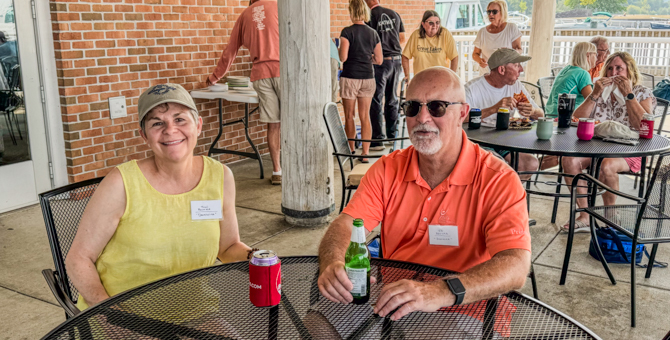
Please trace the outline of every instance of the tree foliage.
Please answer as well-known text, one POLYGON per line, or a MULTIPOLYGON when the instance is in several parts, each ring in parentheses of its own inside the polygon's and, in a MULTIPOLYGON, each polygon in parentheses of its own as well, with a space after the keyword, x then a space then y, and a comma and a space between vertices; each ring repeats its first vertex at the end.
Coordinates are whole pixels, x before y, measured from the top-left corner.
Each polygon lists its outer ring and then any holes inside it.
POLYGON ((587 8, 596 11, 605 11, 613 14, 622 12, 627 9, 628 4, 628 0, 565 0, 564 2, 566 6, 573 9, 580 8, 587 8))

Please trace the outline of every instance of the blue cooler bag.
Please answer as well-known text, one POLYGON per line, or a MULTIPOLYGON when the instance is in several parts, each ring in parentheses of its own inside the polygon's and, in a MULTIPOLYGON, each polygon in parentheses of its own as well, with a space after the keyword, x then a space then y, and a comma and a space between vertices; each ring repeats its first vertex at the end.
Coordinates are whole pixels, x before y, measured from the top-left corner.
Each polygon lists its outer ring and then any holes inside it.
MULTIPOLYGON (((618 264, 630 263, 629 254, 631 253, 632 245, 632 239, 615 229, 610 227, 596 229, 597 243, 601 250, 607 263, 620 263, 618 264)), ((645 248, 644 244, 639 244, 636 246, 635 257, 635 263, 638 264, 641 262, 645 248)), ((589 250, 589 254, 596 259, 600 260, 599 254, 595 248, 593 242, 590 242, 589 250)))
MULTIPOLYGON (((600 248, 607 263, 630 264, 629 254, 631 253, 632 245, 632 239, 626 235, 611 227, 596 228, 597 244, 600 248)), ((644 244, 637 244, 635 252, 635 262, 638 267, 646 268, 648 265, 640 265, 643 256, 649 257, 644 244)), ((589 254, 596 259, 600 260, 599 254, 595 248, 593 242, 590 242, 589 249, 589 254)), ((659 267, 663 268, 667 267, 667 263, 654 261, 654 267, 659 267)))

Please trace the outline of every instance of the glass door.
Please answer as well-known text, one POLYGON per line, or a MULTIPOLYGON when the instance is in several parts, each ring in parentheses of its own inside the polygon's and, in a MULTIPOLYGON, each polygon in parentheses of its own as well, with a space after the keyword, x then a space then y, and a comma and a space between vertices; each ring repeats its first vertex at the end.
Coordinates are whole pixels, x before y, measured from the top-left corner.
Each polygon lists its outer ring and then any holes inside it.
POLYGON ((37 203, 37 193, 49 189, 51 186, 41 90, 32 8, 30 1, 18 0, 0 0, 0 213, 37 203))

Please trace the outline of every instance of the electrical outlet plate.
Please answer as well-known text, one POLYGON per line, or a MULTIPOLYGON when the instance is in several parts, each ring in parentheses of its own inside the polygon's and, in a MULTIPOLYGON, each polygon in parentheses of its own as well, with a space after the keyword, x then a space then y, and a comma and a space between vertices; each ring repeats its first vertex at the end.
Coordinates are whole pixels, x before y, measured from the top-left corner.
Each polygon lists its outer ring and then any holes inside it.
POLYGON ((125 96, 120 96, 118 97, 111 97, 108 99, 110 115, 111 119, 126 117, 127 115, 126 103, 125 96))

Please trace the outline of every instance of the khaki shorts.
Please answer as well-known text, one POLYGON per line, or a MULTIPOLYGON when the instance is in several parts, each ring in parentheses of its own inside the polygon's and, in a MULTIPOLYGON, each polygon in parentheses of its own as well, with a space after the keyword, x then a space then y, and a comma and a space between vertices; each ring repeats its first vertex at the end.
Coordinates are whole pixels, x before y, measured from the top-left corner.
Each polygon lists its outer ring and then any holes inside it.
POLYGON ((260 122, 265 123, 280 123, 280 98, 281 94, 280 85, 280 77, 275 78, 269 78, 257 80, 252 83, 254 89, 258 95, 259 102, 260 122))
POLYGON ((374 78, 370 79, 355 79, 340 77, 341 98, 345 99, 372 98, 376 90, 376 84, 374 78))

